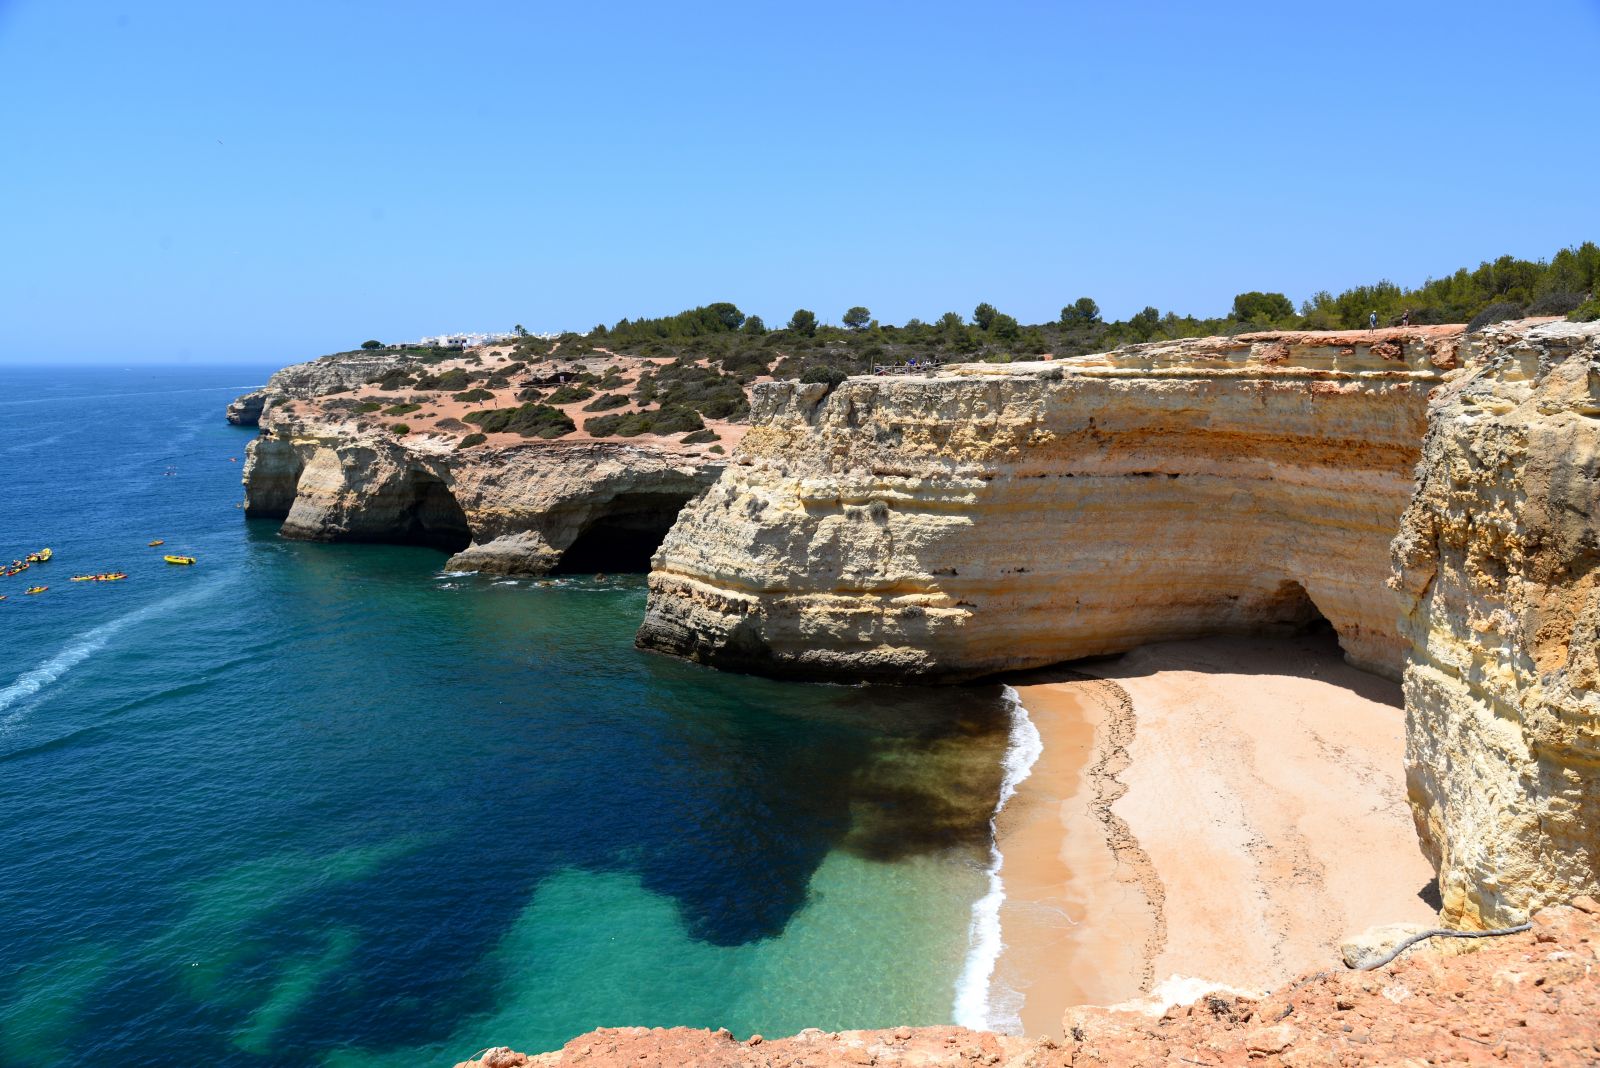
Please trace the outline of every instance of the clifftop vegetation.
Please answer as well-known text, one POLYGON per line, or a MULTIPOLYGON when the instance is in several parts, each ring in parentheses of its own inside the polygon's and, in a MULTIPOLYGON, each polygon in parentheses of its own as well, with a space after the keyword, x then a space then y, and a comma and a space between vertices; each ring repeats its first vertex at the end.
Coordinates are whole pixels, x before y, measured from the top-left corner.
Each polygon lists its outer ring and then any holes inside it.
MULTIPOLYGON (((1506 256, 1407 288, 1386 280, 1333 293, 1321 290, 1297 306, 1285 293, 1254 291, 1238 294, 1226 315, 1202 318, 1148 306, 1125 320, 1105 321, 1095 300, 1082 296, 1065 305, 1054 321, 1027 325, 985 301, 966 316, 951 310, 928 322, 915 318, 900 326, 878 322, 862 304, 840 311, 840 326, 824 323, 812 309, 797 309, 782 328, 769 328, 759 316, 748 316, 732 303, 715 303, 659 318, 626 319, 560 338, 559 357, 612 353, 674 359, 665 377, 687 376, 690 365, 703 360, 741 386, 753 376, 799 377, 821 367, 862 374, 876 366, 931 362, 1028 359, 1047 352, 1066 357, 1147 341, 1281 329, 1355 329, 1367 327, 1374 311, 1381 326, 1399 325, 1408 310, 1411 324, 1468 323, 1475 329, 1493 321, 1535 315, 1568 315, 1580 319, 1600 319, 1600 246, 1588 241, 1537 262, 1506 256)), ((532 360, 549 353, 555 343, 532 337, 516 342, 519 355, 532 360)))

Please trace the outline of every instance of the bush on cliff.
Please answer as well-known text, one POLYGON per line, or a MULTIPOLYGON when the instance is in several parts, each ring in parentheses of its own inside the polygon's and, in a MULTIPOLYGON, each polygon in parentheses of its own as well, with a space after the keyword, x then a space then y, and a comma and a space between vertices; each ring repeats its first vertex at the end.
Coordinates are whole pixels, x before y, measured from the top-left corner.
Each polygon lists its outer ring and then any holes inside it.
POLYGON ((391 416, 400 416, 413 413, 421 409, 421 405, 416 403, 399 403, 384 409, 384 414, 391 416))
POLYGON ((821 383, 827 385, 830 390, 847 380, 848 375, 837 367, 820 365, 811 365, 801 372, 799 379, 801 383, 810 384, 821 383))
POLYGON ((486 388, 475 388, 470 390, 453 394, 453 399, 460 402, 475 403, 492 400, 495 394, 486 388))
POLYGON ((408 435, 411 431, 409 425, 402 422, 398 422, 390 425, 390 430, 395 434, 399 436, 408 435))
POLYGON ((464 415, 465 422, 476 424, 486 433, 511 432, 525 437, 554 438, 573 432, 577 427, 572 419, 558 409, 542 404, 526 403, 518 407, 475 411, 464 415))
POLYGON ((583 410, 589 412, 600 412, 627 406, 631 403, 629 397, 623 394, 609 393, 600 396, 584 406, 583 410))
POLYGON ((1468 333, 1475 333, 1494 323, 1520 318, 1523 314, 1522 306, 1514 303, 1503 302, 1492 304, 1472 318, 1467 327, 1468 333))
POLYGON ((584 386, 577 386, 565 385, 557 388, 546 399, 547 404, 556 405, 567 404, 585 400, 594 396, 594 391, 584 386))
POLYGON ((366 401, 355 405, 354 410, 356 413, 366 414, 378 411, 384 407, 382 403, 374 401, 366 401))
POLYGON ((630 437, 643 434, 660 435, 698 431, 705 427, 698 413, 690 409, 675 406, 640 412, 615 414, 591 418, 584 423, 585 431, 595 437, 617 436, 630 437))
POLYGON ((455 368, 439 374, 424 374, 417 379, 415 388, 425 391, 464 391, 470 384, 469 374, 463 369, 455 368))
POLYGON ((484 433, 478 432, 474 432, 465 436, 455 447, 459 450, 474 447, 482 444, 487 441, 487 437, 484 433))

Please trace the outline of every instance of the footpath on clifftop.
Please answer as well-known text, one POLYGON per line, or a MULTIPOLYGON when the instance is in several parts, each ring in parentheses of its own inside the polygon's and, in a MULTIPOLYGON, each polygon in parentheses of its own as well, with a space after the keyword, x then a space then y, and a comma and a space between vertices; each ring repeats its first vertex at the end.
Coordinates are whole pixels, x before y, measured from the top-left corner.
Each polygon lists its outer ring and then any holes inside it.
POLYGON ((828 1033, 814 1030, 771 1042, 752 1035, 742 1042, 724 1030, 606 1028, 575 1038, 559 1051, 531 1057, 502 1047, 484 1051, 455 1068, 722 1066, 912 1066, 1000 1065, 1015 1068, 1145 1065, 1261 1065, 1314 1066, 1480 1064, 1592 1065, 1600 1062, 1600 901, 1581 897, 1570 906, 1554 906, 1537 912, 1527 933, 1467 942, 1436 939, 1406 952, 1398 961, 1376 971, 1348 971, 1342 964, 1301 978, 1258 1000, 1214 993, 1157 1017, 1130 1011, 1084 1007, 1067 1011, 1065 1040, 1031 1039, 946 1027, 828 1033))

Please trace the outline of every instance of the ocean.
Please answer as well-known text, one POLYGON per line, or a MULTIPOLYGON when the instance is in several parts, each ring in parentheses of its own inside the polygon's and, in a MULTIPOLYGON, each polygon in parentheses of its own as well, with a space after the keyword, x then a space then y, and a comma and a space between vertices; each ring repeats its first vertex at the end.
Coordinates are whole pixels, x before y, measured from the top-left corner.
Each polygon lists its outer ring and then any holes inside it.
POLYGON ((0 400, 0 560, 50 545, 56 558, 0 583, 0 1065, 103 1058, 125 1065, 448 1065, 494 1043, 542 1052, 598 1025, 726 1026, 737 1034, 942 1023, 983 1014, 999 887, 990 821, 1003 787, 1017 776, 1016 709, 1000 686, 929 689, 805 685, 723 674, 633 649, 646 595, 642 576, 516 580, 444 573, 445 555, 426 548, 290 543, 237 508, 248 431, 223 422, 224 403, 264 379, 272 368, 268 367, 7 368, 0 400), (122 583, 71 583, 73 573, 126 570, 122 583), (195 555, 195 567, 164 565, 164 551, 195 555))

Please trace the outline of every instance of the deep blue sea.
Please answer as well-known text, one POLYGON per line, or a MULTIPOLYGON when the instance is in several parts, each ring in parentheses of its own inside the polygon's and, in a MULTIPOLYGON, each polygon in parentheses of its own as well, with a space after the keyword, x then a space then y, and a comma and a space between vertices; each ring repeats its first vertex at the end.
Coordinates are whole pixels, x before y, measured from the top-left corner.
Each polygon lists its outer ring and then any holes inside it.
POLYGON ((56 558, 0 584, 0 1064, 449 1065, 492 1043, 542 1051, 602 1024, 727 1026, 738 1033, 949 1022, 990 857, 989 820, 999 792, 1009 719, 998 687, 928 690, 800 685, 727 675, 634 650, 645 597, 642 577, 512 581, 443 573, 444 555, 429 549, 292 543, 236 508, 248 431, 223 422, 223 405, 272 369, 184 367, 4 370, 0 401, 0 560, 50 546, 56 558), (73 573, 126 570, 122 583, 71 583, 73 573), (165 566, 162 552, 197 556, 192 568, 165 566))

